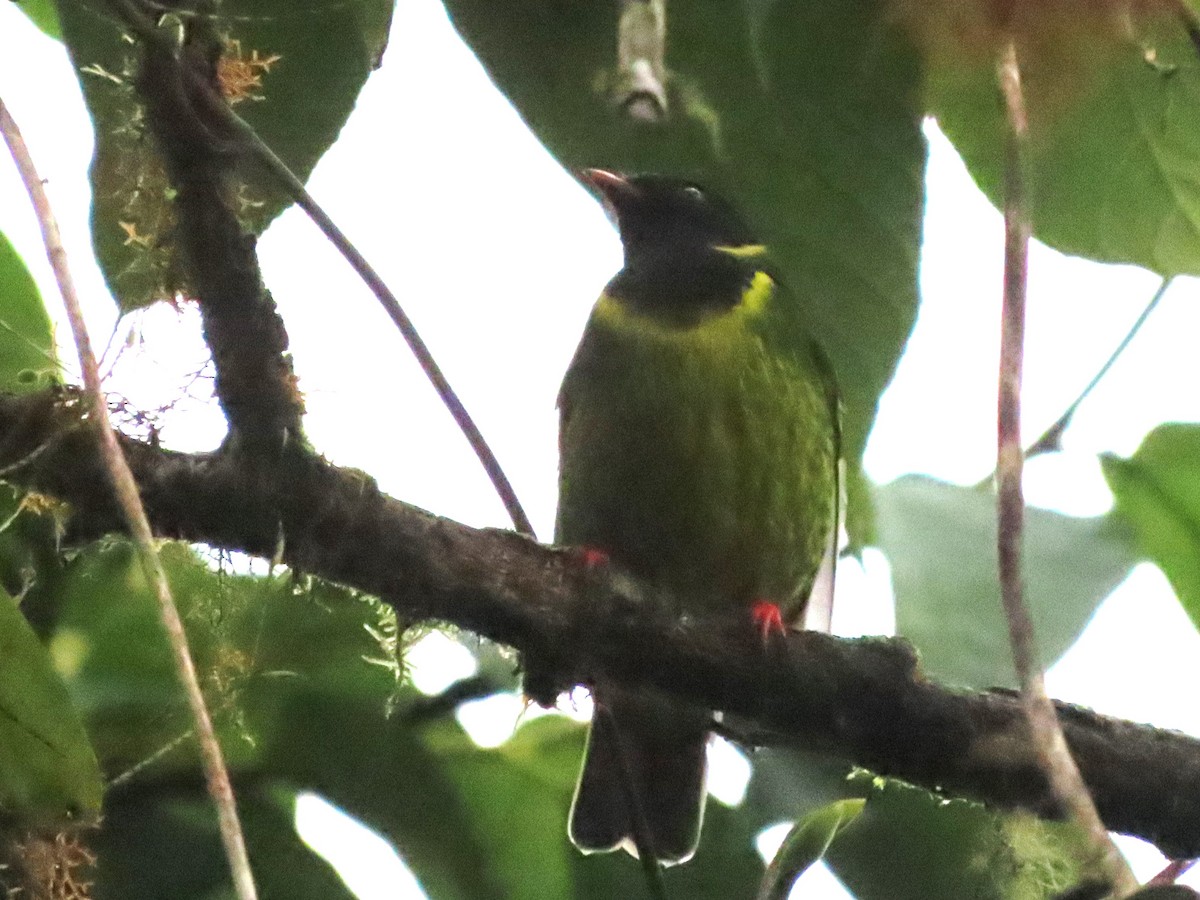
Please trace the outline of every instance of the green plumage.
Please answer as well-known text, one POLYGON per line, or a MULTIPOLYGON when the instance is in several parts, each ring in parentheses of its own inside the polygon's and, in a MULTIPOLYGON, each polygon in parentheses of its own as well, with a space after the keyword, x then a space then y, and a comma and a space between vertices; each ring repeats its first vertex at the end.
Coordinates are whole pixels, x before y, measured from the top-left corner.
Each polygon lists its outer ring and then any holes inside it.
MULTIPOLYGON (((822 353, 802 327, 802 312, 763 267, 764 257, 735 216, 718 201, 679 181, 648 176, 630 179, 594 171, 587 173, 616 215, 626 252, 625 265, 598 302, 561 388, 559 542, 599 549, 682 604, 679 612, 743 614, 749 619, 752 603, 766 600, 780 605, 786 621, 797 622, 834 534, 837 513, 840 434, 836 385, 822 353)), ((597 684, 596 701, 611 710, 656 853, 664 862, 685 859, 695 848, 702 809, 707 711, 680 706, 666 697, 597 684)), ((611 731, 594 729, 572 816, 572 837, 584 850, 602 850, 633 842, 611 731)))

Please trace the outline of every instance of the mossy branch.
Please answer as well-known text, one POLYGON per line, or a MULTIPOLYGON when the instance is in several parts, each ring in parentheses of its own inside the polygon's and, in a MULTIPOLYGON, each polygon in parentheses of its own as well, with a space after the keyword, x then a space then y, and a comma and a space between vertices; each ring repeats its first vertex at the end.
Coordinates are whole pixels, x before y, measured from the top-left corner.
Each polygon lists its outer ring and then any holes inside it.
MULTIPOLYGON (((692 703, 727 712, 729 726, 762 742, 803 746, 943 793, 1053 817, 1062 813, 1037 762, 1018 696, 1004 691, 964 692, 947 689, 926 679, 909 644, 891 639, 840 639, 812 632, 795 633, 766 652, 756 632, 740 619, 680 618, 673 598, 652 595, 624 572, 583 570, 572 555, 503 530, 470 528, 388 497, 361 471, 339 468, 300 450, 286 454, 270 476, 228 453, 182 454, 121 438, 156 534, 271 558, 283 536, 283 558, 291 567, 380 596, 408 620, 444 620, 519 649, 539 677, 533 687, 545 699, 559 688, 603 678, 627 684, 650 684, 692 703)), ((1172 858, 1200 857, 1200 740, 1056 703, 1068 743, 1107 828, 1151 840, 1172 858)), ((0 467, 14 465, 6 479, 66 500, 74 510, 67 538, 76 542, 123 530, 123 520, 104 481, 94 443, 79 424, 84 406, 73 391, 0 398, 0 467)))

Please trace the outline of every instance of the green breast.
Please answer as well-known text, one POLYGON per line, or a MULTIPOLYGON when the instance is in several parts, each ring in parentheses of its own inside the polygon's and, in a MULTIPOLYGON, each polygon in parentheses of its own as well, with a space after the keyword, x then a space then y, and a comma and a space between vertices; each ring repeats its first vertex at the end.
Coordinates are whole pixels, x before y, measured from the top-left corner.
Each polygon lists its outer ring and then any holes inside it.
POLYGON ((637 574, 691 601, 720 608, 765 598, 782 604, 790 615, 798 615, 825 550, 833 515, 836 469, 833 411, 820 368, 800 354, 773 352, 761 336, 761 310, 750 303, 691 327, 668 326, 630 313, 613 300, 601 298, 563 384, 560 492, 557 537, 561 543, 600 547, 637 574))

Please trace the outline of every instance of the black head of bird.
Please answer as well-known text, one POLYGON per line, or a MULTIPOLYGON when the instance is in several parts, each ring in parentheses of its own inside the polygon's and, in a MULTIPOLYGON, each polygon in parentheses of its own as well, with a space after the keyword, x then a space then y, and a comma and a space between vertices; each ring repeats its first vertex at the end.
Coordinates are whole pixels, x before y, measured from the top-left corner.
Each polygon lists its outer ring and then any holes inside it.
POLYGON ((580 174, 601 196, 607 210, 617 225, 624 250, 624 267, 609 285, 609 292, 643 312, 688 320, 728 306, 732 297, 736 300, 766 251, 734 209, 727 202, 684 179, 660 175, 623 175, 600 169, 586 169, 580 174))
POLYGON ((669 249, 679 251, 707 251, 715 247, 739 248, 756 245, 749 229, 731 206, 694 183, 674 177, 658 175, 622 175, 600 169, 587 169, 582 173, 585 180, 602 195, 605 205, 615 220, 628 258, 669 249))

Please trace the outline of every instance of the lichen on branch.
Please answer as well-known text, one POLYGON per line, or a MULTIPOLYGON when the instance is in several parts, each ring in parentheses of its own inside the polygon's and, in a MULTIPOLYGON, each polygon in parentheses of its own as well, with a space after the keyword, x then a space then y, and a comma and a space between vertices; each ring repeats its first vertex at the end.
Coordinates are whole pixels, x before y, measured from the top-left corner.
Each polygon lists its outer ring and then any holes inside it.
MULTIPOLYGON (((768 651, 744 621, 678 617, 673 599, 656 596, 620 570, 586 571, 571 555, 505 530, 471 528, 388 497, 361 471, 339 468, 299 448, 286 452, 270 475, 233 454, 183 454, 122 438, 156 534, 271 558, 282 545, 284 562, 293 568, 379 596, 407 621, 446 621, 519 649, 546 677, 549 690, 602 677, 622 683, 647 685, 727 714, 727 730, 754 735, 755 742, 798 745, 943 793, 975 799, 1001 809, 1026 809, 1047 817, 1062 814, 1036 761, 1017 695, 1004 691, 964 692, 947 689, 924 678, 912 647, 897 639, 841 639, 813 632, 798 632, 768 651)), ((1200 740, 1057 703, 1066 737, 1107 828, 1153 841, 1171 858, 1200 857, 1200 740)), ((0 467, 11 482, 69 501, 74 511, 66 538, 77 543, 122 530, 120 517, 102 478, 92 443, 79 426, 81 408, 70 392, 0 397, 0 467)))

